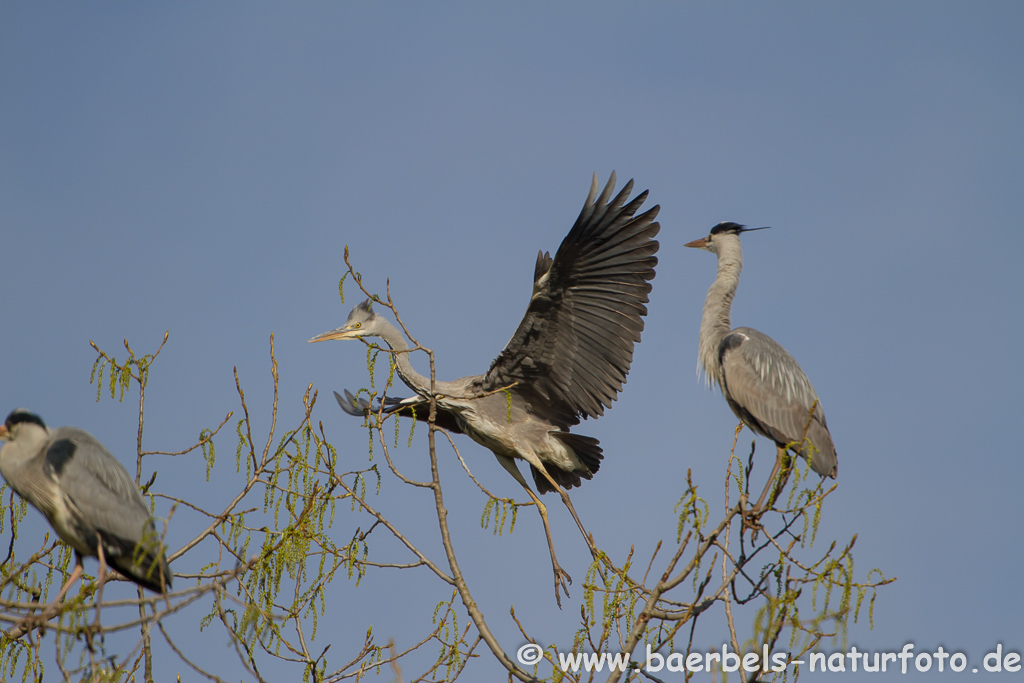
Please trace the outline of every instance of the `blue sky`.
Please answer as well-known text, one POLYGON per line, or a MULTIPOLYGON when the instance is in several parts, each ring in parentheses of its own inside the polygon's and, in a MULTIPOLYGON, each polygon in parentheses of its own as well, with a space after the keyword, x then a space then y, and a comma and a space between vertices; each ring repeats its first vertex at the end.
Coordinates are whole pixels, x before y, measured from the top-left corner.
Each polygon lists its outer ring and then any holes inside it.
MULTIPOLYGON (((0 395, 3 405, 34 408, 51 424, 88 428, 126 462, 135 447, 135 400, 95 402, 89 339, 120 357, 124 337, 140 352, 152 351, 171 330, 148 392, 147 443, 152 449, 177 450, 238 406, 231 369, 236 365, 258 425, 268 426, 270 391, 268 338, 276 335, 284 419, 297 420, 306 384, 328 392, 366 384, 365 351, 359 344, 306 345, 305 339, 341 323, 357 299, 337 296, 345 245, 369 287, 382 292, 387 279, 407 326, 436 354, 441 379, 483 372, 511 335, 528 302, 536 250, 555 250, 583 204, 592 173, 633 179, 661 208, 660 262, 646 327, 628 382, 614 410, 576 430, 600 439, 607 457, 599 474, 572 497, 599 544, 621 558, 633 543, 644 557, 676 528, 673 512, 689 467, 711 501, 718 500, 735 417, 694 375, 700 310, 715 268, 712 255, 682 248, 722 219, 774 228, 744 237, 745 266, 732 321, 770 333, 797 357, 822 398, 840 457, 839 488, 830 499, 819 537, 846 539, 856 533, 858 571, 877 566, 900 581, 879 593, 873 631, 864 619, 850 630, 850 643, 875 650, 947 648, 967 652, 975 663, 996 646, 1024 649, 1019 439, 1021 364, 1024 137, 1022 6, 1011 2, 787 3, 262 4, 258 3, 93 4, 7 3, 0 6, 0 395)), ((494 538, 477 524, 484 499, 448 457, 449 507, 483 606, 504 634, 509 603, 543 641, 569 640, 579 618, 574 604, 557 611, 540 524, 528 509, 514 535, 494 538)), ((412 638, 425 628, 410 618, 450 594, 425 573, 337 584, 336 658, 358 647, 369 620, 379 637, 412 638)), ((353 463, 366 463, 364 430, 323 399, 314 414, 353 463)), ((561 560, 580 585, 589 557, 571 520, 555 499, 550 506, 561 560)), ((517 486, 485 450, 463 438, 459 444, 478 477, 499 494, 520 496, 517 486)), ((193 484, 202 464, 178 460, 160 471, 165 489, 214 502, 222 490, 193 484)), ((387 499, 393 514, 437 550, 430 524, 420 527, 424 502, 409 496, 387 499)), ((423 430, 413 448, 396 451, 415 473, 425 458, 423 430)), ((350 537, 354 518, 338 524, 339 538, 350 537)))

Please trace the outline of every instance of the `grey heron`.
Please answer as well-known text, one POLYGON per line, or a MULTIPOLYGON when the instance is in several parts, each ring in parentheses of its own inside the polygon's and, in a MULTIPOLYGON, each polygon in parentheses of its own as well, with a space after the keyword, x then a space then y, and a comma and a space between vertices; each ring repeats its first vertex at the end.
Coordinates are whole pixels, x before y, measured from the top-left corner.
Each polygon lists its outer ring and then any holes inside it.
MULTIPOLYGON (((521 484, 537 507, 544 526, 554 571, 556 600, 572 580, 557 561, 544 504, 531 489, 516 464, 517 459, 528 462, 538 493, 557 491, 574 518, 596 559, 596 549, 565 492, 597 473, 604 455, 597 439, 569 432, 583 418, 601 416, 621 391, 632 361, 634 345, 639 342, 657 260, 658 206, 634 217, 649 193, 645 191, 626 203, 634 185, 631 179, 612 200, 615 178, 614 171, 600 195, 596 173, 581 213, 553 257, 545 251, 537 254, 531 300, 517 330, 485 374, 435 382, 436 424, 452 432, 465 434, 494 453, 500 464, 521 484)), ((369 299, 354 308, 343 326, 311 338, 310 342, 378 337, 391 348, 399 376, 417 395, 404 399, 386 398, 385 408, 427 421, 431 379, 416 372, 408 358, 408 346, 401 332, 371 308, 369 299)), ((346 412, 362 416, 370 406, 350 399, 337 399, 346 412)))
MULTIPOLYGON (((688 243, 684 246, 702 249, 717 255, 718 265, 717 276, 708 291, 703 311, 699 339, 699 359, 708 381, 717 383, 734 414, 755 433, 772 439, 777 447, 776 464, 767 486, 773 481, 788 446, 807 459, 815 472, 825 477, 835 478, 837 474, 837 455, 820 401, 811 383, 792 355, 772 338, 754 329, 746 327, 731 328, 730 311, 742 268, 741 233, 764 228, 750 228, 731 222, 721 222, 713 227, 708 236, 688 243)), ((758 510, 765 499, 763 493, 754 510, 758 510)))
POLYGON ((99 579, 102 583, 106 564, 111 565, 127 578, 154 592, 163 593, 171 586, 171 576, 160 537, 156 532, 148 507, 136 484, 119 461, 94 437, 82 429, 67 426, 50 431, 39 416, 23 409, 16 409, 8 415, 0 431, 0 439, 7 439, 0 449, 0 472, 11 487, 45 516, 61 539, 75 550, 77 565, 51 605, 56 605, 83 572, 83 555, 100 559, 99 579))

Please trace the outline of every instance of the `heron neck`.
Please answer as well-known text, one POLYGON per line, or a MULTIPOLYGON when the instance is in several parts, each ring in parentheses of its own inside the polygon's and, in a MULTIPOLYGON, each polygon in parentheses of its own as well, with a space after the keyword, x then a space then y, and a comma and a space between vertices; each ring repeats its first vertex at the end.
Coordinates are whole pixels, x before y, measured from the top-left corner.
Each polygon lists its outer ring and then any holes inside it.
POLYGON ((723 382, 718 354, 721 342, 731 329, 731 306, 737 288, 742 267, 742 252, 739 238, 732 235, 722 235, 717 238, 718 265, 717 276, 708 291, 703 311, 700 333, 699 354, 699 361, 705 372, 705 378, 708 383, 713 379, 721 386, 723 382))
POLYGON ((399 376, 408 387, 420 394, 427 395, 430 391, 431 382, 429 378, 419 374, 413 367, 409 358, 410 356, 409 347, 402 333, 390 323, 386 323, 386 327, 380 337, 394 353, 392 354, 395 360, 395 368, 399 376))

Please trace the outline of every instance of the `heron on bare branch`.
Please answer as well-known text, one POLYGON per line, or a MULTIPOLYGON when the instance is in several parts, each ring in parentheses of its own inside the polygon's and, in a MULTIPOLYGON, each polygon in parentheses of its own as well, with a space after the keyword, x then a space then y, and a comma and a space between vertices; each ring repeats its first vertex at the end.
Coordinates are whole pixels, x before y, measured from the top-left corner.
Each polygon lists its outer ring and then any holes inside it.
POLYGON ((820 401, 809 379, 791 354, 772 338, 754 329, 746 327, 731 328, 731 305, 738 286, 742 265, 741 233, 764 228, 750 228, 731 222, 722 222, 713 227, 708 236, 688 243, 684 246, 702 249, 718 255, 717 277, 709 289, 704 306, 699 338, 699 361, 709 381, 717 383, 734 414, 755 433, 772 439, 777 445, 776 463, 767 485, 753 511, 758 512, 789 448, 806 458, 815 472, 825 477, 835 478, 837 474, 837 455, 820 401))
MULTIPOLYGON (((417 395, 406 399, 385 398, 385 409, 427 420, 431 394, 437 402, 436 426, 465 435, 494 452, 500 464, 521 484, 537 507, 543 521, 554 572, 556 600, 572 580, 557 561, 545 507, 521 473, 515 460, 528 462, 539 494, 556 490, 574 518, 595 558, 598 554, 566 491, 597 473, 604 455, 597 439, 569 431, 584 418, 599 418, 618 396, 631 365, 635 343, 640 341, 657 260, 658 206, 635 216, 648 195, 646 191, 629 201, 633 180, 612 198, 616 178, 614 172, 601 193, 596 175, 580 215, 553 257, 544 251, 537 255, 532 296, 520 326, 485 374, 448 381, 434 381, 416 372, 408 357, 409 346, 401 332, 371 308, 369 299, 354 308, 343 326, 312 338, 310 342, 378 337, 393 350, 398 375, 417 395)), ((348 396, 337 400, 348 413, 363 416, 371 405, 348 396)))
POLYGON ((16 492, 43 513, 60 538, 75 550, 76 564, 72 573, 41 618, 46 619, 83 572, 83 556, 97 557, 100 562, 97 619, 106 567, 110 565, 136 584, 158 593, 164 593, 170 588, 172 578, 161 539, 155 529, 149 509, 138 487, 120 462, 92 435, 79 428, 65 426, 51 431, 37 414, 16 408, 0 427, 0 473, 16 492))

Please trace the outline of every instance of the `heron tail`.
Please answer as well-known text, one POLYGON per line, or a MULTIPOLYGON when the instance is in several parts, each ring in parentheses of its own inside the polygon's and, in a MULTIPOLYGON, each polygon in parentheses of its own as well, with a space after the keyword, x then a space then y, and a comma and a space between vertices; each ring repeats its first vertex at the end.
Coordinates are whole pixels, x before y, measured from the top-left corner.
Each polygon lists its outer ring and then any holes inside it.
MULTIPOLYGON (((589 480, 599 469, 604 454, 597 439, 568 432, 552 432, 551 434, 565 443, 576 454, 577 459, 584 469, 568 471, 552 466, 548 468, 548 472, 555 481, 564 489, 570 489, 580 485, 583 478, 589 480)), ((537 490, 541 494, 555 490, 541 473, 531 466, 531 470, 537 490)))
POLYGON ((160 538, 151 528, 138 544, 107 534, 103 534, 104 552, 108 563, 126 577, 139 585, 156 593, 163 593, 171 587, 171 574, 160 538))

